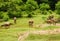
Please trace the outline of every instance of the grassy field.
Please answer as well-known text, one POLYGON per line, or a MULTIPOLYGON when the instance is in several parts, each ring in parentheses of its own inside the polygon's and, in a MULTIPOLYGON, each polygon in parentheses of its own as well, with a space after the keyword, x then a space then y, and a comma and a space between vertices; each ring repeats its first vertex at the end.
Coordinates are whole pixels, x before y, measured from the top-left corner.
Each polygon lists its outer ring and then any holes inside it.
POLYGON ((31 34, 24 40, 27 41, 60 41, 60 34, 54 35, 39 35, 35 34, 31 34))
MULTIPOLYGON (((2 28, 0 27, 0 41, 18 41, 19 34, 21 34, 24 33, 25 31, 29 31, 29 30, 48 30, 48 29, 55 29, 55 28, 59 28, 58 26, 48 26, 48 27, 41 28, 39 27, 37 28, 36 26, 35 28, 32 28, 33 27, 29 28, 29 26, 28 26, 28 20, 29 20, 29 18, 25 18, 23 17, 23 18, 19 18, 17 19, 17 24, 15 24, 9 27, 8 29, 2 28)), ((39 15, 32 18, 34 20, 34 27, 35 25, 42 24, 48 15, 39 15)), ((26 41, 40 41, 41 36, 43 39, 41 39, 41 41, 49 40, 47 39, 48 37, 45 36, 35 35, 32 37, 32 40, 30 40, 31 37, 30 37, 31 35, 27 39, 26 41), (39 37, 40 36, 40 37, 39 37), (37 37, 37 38, 36 38, 37 37), (37 40, 38 39, 38 40, 37 40)), ((59 35, 59 38, 58 35, 57 36, 53 36, 52 40, 54 38, 55 39, 54 37, 58 37, 58 39, 60 38, 60 35, 59 35)), ((8 20, 13 23, 13 20, 8 20)), ((4 23, 4 22, 1 22, 0 24, 4 23)), ((49 35, 50 36, 50 35, 49 35)), ((49 37, 50 38, 50 37, 49 37)), ((56 38, 57 39, 57 38, 56 38)))

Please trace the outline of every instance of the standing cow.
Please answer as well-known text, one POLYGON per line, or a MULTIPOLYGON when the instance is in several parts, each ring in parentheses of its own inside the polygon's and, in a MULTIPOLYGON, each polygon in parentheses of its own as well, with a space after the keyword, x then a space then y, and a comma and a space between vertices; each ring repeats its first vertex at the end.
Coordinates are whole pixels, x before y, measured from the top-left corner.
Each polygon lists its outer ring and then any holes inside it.
POLYGON ((31 18, 29 21, 29 27, 33 27, 33 24, 34 22, 31 18))
POLYGON ((16 25, 16 19, 18 18, 14 17, 14 22, 16 25))

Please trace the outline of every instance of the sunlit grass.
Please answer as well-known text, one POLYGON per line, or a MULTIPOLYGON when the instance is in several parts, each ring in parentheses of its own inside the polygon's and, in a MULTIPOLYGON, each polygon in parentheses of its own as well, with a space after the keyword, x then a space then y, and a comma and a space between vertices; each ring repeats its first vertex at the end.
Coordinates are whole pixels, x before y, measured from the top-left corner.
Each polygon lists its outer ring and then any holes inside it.
POLYGON ((59 34, 53 35, 41 35, 37 34, 39 35, 35 34, 31 34, 24 40, 27 41, 60 41, 60 35, 59 34))
MULTIPOLYGON (((22 17, 24 18, 18 18, 17 20, 17 24, 15 24, 11 26, 7 29, 3 28, 0 27, 0 41, 18 41, 18 34, 19 34, 23 33, 27 31, 40 30, 47 30, 49 29, 60 28, 55 26, 50 26, 42 28, 41 27, 35 28, 37 27, 34 28, 30 27, 32 28, 29 27, 28 22, 30 18, 26 18, 22 17)), ((43 16, 45 15, 38 15, 40 16, 36 16, 32 18, 34 21, 34 26, 38 24, 43 23, 46 18, 48 15, 43 16)), ((33 40, 30 41, 40 41, 40 39, 37 40, 37 39, 33 40)), ((8 20, 13 23, 14 23, 13 20, 8 20)), ((47 39, 41 39, 41 41, 45 40, 47 39)), ((1 22, 0 24, 4 23, 5 22, 1 22)), ((25 41, 29 41, 31 40, 27 40, 25 41)), ((36 37, 39 36, 38 34, 36 37)), ((42 36, 41 35, 41 37, 42 37, 42 36)), ((43 37, 44 37, 44 36, 43 35, 43 37)))

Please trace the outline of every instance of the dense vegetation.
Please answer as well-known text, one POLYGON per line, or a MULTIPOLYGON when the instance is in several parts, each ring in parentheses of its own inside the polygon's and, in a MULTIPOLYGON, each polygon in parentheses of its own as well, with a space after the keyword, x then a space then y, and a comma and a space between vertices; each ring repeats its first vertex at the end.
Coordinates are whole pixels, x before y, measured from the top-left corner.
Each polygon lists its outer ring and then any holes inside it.
POLYGON ((59 37, 60 39, 60 35, 59 34, 55 35, 42 35, 38 34, 40 35, 34 34, 30 34, 25 41, 60 41, 59 37))
POLYGON ((8 20, 9 18, 13 18, 14 16, 19 18, 20 17, 27 15, 25 16, 30 17, 34 16, 32 15, 41 14, 47 14, 52 13, 50 12, 54 11, 58 14, 60 14, 59 10, 60 12, 60 1, 58 0, 0 0, 0 19, 8 20), (50 13, 48 13, 48 12, 49 12, 50 13))

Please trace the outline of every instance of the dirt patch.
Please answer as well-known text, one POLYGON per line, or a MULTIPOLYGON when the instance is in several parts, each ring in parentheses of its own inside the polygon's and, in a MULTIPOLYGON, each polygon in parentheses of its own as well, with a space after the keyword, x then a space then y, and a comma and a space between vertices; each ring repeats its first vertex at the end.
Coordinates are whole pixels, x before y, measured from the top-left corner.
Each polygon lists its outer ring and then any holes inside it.
POLYGON ((26 37, 27 38, 29 34, 29 32, 25 32, 23 35, 19 36, 18 41, 24 41, 26 37))

